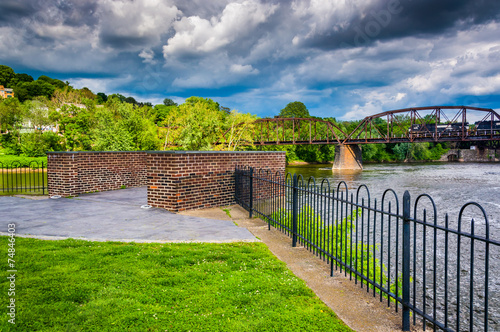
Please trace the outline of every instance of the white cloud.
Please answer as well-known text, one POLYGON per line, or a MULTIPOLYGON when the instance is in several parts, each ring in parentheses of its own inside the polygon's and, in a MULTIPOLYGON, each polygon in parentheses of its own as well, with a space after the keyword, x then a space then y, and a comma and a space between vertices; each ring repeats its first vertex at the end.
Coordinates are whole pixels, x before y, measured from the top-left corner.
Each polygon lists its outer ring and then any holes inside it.
POLYGON ((123 43, 123 46, 133 47, 139 45, 138 47, 146 45, 153 45, 159 43, 161 35, 167 33, 171 27, 173 22, 181 13, 175 5, 171 5, 170 1, 156 0, 128 1, 130 0, 104 0, 99 2, 98 15, 100 18, 100 29, 99 33, 102 44, 111 46, 123 43))
POLYGON ((164 57, 167 59, 172 56, 187 54, 201 54, 215 51, 236 41, 240 41, 253 33, 253 30, 260 24, 266 21, 268 17, 272 15, 278 7, 277 5, 263 4, 254 0, 246 0, 240 3, 234 2, 227 5, 219 18, 214 16, 209 20, 201 18, 197 16, 183 17, 180 21, 176 21, 173 25, 176 33, 163 48, 164 57))
POLYGON ((155 64, 158 62, 155 59, 154 61, 155 52, 150 49, 144 49, 139 53, 139 57, 141 57, 142 58, 144 63, 155 64))
POLYGON ((237 74, 248 75, 254 75, 259 73, 259 70, 255 69, 250 65, 246 65, 234 64, 230 66, 230 71, 237 74))
POLYGON ((72 78, 68 79, 68 80, 74 88, 80 89, 86 87, 93 91, 94 93, 103 92, 109 94, 118 93, 117 90, 119 87, 133 82, 134 77, 130 75, 126 75, 121 77, 105 78, 72 78))

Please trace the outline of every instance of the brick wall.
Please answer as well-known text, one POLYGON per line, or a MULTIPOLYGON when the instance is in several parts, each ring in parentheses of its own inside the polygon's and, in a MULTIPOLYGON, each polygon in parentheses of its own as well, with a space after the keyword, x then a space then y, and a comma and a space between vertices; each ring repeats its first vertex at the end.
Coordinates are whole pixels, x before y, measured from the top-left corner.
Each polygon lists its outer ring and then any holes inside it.
POLYGON ((48 153, 47 175, 48 177, 48 189, 49 195, 75 196, 81 193, 80 188, 80 184, 78 174, 78 154, 68 153, 48 153))
MULTIPOLYGON (((269 169, 273 175, 276 171, 285 172, 285 152, 202 152, 180 151, 140 151, 136 152, 48 152, 48 167, 47 165, 49 195, 74 196, 88 192, 113 190, 118 189, 123 185, 133 187, 148 185, 148 204, 175 212, 184 210, 222 206, 234 203, 234 172, 236 165, 245 165, 258 168, 269 169)), ((259 191, 269 191, 262 187, 259 191)))
POLYGON ((269 168, 273 172, 279 171, 284 172, 285 168, 285 152, 203 152, 169 151, 167 152, 149 152, 148 157, 149 182, 148 193, 148 204, 175 212, 192 209, 214 207, 234 204, 234 172, 236 165, 246 165, 259 168, 269 168))
POLYGON ((146 152, 49 152, 47 170, 49 195, 74 196, 82 193, 98 191, 104 191, 120 189, 122 185, 128 187, 147 186, 146 152))

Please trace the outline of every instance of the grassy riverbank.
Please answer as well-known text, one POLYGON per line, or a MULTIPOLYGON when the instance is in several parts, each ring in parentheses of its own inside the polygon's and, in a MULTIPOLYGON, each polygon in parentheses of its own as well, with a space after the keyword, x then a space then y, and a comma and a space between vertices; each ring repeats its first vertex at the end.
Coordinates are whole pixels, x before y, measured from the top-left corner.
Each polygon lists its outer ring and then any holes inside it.
MULTIPOLYGON (((18 272, 16 280, 16 331, 63 331, 67 330, 92 331, 292 331, 300 330, 315 331, 350 331, 325 304, 321 302, 305 284, 288 270, 285 264, 275 258, 263 243, 206 244, 149 244, 88 242, 79 240, 47 241, 32 239, 16 238, 16 268, 18 272)), ((1 302, 8 303, 8 284, 7 279, 1 282, 1 302)), ((0 322, 0 330, 8 330, 11 326, 4 317, 0 322)), ((7 237, 0 237, 0 248, 8 248, 7 237)), ((5 259, 4 271, 8 270, 5 259)))

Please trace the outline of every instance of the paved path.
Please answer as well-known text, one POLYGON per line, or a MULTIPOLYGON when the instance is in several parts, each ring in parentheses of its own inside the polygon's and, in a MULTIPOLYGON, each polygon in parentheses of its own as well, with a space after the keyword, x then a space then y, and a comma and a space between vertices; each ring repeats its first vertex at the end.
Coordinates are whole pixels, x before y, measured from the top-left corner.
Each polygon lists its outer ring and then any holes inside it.
POLYGON ((231 220, 217 220, 176 214, 158 208, 142 209, 141 206, 147 204, 147 189, 143 187, 81 195, 76 198, 70 199, 64 198, 35 200, 17 197, 0 197, 0 234, 7 234, 7 224, 16 222, 16 236, 30 236, 46 239, 73 238, 100 241, 168 242, 216 242, 259 241, 247 229, 238 227, 231 220))

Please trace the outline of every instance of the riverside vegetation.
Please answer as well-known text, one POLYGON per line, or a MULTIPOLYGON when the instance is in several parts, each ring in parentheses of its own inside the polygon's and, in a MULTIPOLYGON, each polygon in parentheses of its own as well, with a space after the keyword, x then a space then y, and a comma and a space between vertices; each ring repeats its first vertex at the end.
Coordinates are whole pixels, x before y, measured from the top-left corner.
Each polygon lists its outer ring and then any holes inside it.
MULTIPOLYGON (((252 123, 258 116, 229 109, 208 98, 189 97, 180 105, 166 97, 163 104, 155 105, 118 94, 107 95, 101 92, 95 94, 87 88, 75 89, 68 83, 42 75, 36 80, 27 74, 15 73, 12 68, 0 64, 0 85, 14 89, 16 97, 0 100, 0 161, 5 160, 6 156, 22 156, 28 158, 44 156, 46 151, 159 150, 173 149, 184 150, 287 150, 287 161, 325 162, 334 160, 334 145, 269 146, 256 148, 241 143, 251 140, 252 123), (228 133, 223 145, 214 145, 222 136, 224 132, 228 133)), ((436 160, 450 147, 432 143, 404 144, 371 144, 363 147, 363 160, 369 162, 416 160, 436 160)), ((282 117, 313 118, 303 103, 296 101, 290 103, 277 113, 282 117)), ((323 119, 333 123, 346 132, 353 130, 361 121, 338 121, 334 118, 328 117, 323 119)), ((379 118, 378 130, 384 133, 386 126, 385 121, 379 118)), ((397 120, 403 125, 411 120, 402 117, 397 120)))
MULTIPOLYGON (((402 295, 402 284, 401 275, 392 278, 393 281, 388 285, 390 279, 387 274, 387 267, 377 258, 372 254, 379 249, 377 244, 352 243, 352 239, 355 235, 356 230, 355 221, 361 217, 362 209, 356 209, 352 211, 350 215, 344 218, 340 221, 335 221, 330 224, 323 220, 320 214, 315 211, 311 205, 305 204, 299 210, 297 216, 297 226, 298 240, 304 245, 323 257, 328 256, 332 256, 336 258, 338 262, 364 275, 369 279, 380 285, 387 286, 391 293, 401 297, 402 295)), ((292 229, 293 216, 290 210, 283 208, 273 212, 269 217, 262 217, 266 222, 270 223, 272 227, 280 228, 284 226, 288 229, 292 229)), ((373 290, 374 286, 367 283, 367 288, 373 290)), ((387 294, 383 293, 383 296, 387 298, 387 294)), ((376 293, 380 291, 375 288, 376 293)), ((395 302, 392 298, 391 301, 395 302)))

